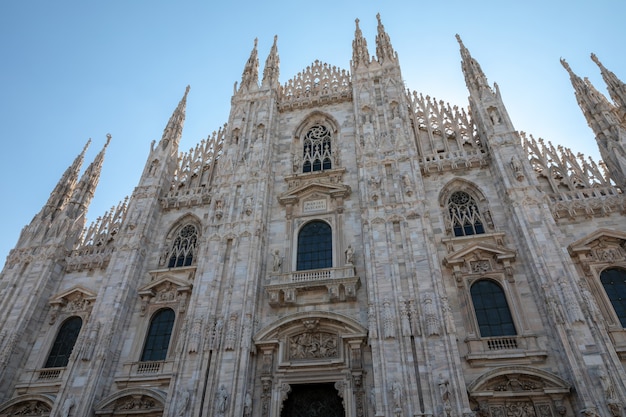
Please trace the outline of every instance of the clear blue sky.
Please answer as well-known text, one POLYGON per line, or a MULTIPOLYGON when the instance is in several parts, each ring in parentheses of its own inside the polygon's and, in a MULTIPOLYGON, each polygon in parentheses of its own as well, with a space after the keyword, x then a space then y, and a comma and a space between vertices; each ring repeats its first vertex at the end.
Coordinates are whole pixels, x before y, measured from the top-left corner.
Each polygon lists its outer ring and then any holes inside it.
POLYGON ((132 192, 141 172, 152 140, 158 140, 187 83, 191 85, 181 149, 187 150, 227 121, 234 81, 239 81, 254 40, 258 36, 261 69, 276 34, 281 62, 281 84, 317 59, 348 70, 356 17, 368 42, 370 54, 375 54, 376 14, 380 11, 384 25, 399 56, 407 88, 467 108, 467 97, 455 34, 460 34, 466 46, 481 65, 491 83, 497 82, 516 128, 599 159, 593 136, 577 106, 568 76, 558 60, 564 56, 578 75, 589 77, 599 90, 606 91, 597 67, 588 57, 593 51, 609 69, 626 81, 625 29, 626 4, 623 0, 461 1, 293 1, 135 1, 5 0, 0 2, 0 125, 4 149, 0 156, 4 203, 0 208, 0 263, 17 241, 21 229, 40 210, 61 175, 90 137, 94 140, 85 160, 89 163, 105 142, 107 132, 113 136, 105 161, 100 184, 88 214, 89 223, 132 192))

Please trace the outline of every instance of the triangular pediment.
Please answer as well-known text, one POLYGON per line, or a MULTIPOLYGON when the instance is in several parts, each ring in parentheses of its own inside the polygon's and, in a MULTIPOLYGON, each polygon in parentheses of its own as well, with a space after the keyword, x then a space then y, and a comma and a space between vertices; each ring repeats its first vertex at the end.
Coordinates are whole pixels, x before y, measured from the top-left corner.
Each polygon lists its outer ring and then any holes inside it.
POLYGON ((516 256, 516 251, 502 247, 497 247, 481 243, 477 243, 466 247, 458 251, 452 253, 445 257, 445 261, 447 264, 452 265, 465 262, 466 261, 473 260, 494 259, 501 262, 502 261, 507 260, 511 262, 515 260, 516 256))
POLYGON ((343 184, 326 182, 321 179, 316 179, 309 182, 305 182, 295 186, 279 196, 279 200, 283 205, 289 202, 294 203, 303 199, 312 198, 317 194, 318 197, 324 197, 328 196, 335 197, 344 197, 350 194, 351 190, 349 186, 343 184))
POLYGON ((585 252, 597 247, 610 246, 620 246, 624 247, 626 244, 626 232, 606 229, 598 229, 592 233, 574 242, 568 246, 568 250, 572 255, 578 252, 585 252))
POLYGON ((139 289, 139 295, 153 295, 159 293, 165 292, 169 290, 178 290, 189 289, 190 285, 186 282, 171 276, 165 276, 152 282, 145 286, 139 289))
POLYGON ((70 300, 82 299, 90 301, 96 299, 96 293, 80 285, 76 285, 68 289, 53 296, 50 300, 50 304, 64 304, 70 300))

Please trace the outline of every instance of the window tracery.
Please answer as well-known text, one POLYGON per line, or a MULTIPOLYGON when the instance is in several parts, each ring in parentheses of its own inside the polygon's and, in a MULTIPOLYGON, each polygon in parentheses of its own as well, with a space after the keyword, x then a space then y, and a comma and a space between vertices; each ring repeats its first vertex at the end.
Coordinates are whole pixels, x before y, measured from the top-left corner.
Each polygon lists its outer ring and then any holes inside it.
POLYGON ((332 169, 332 136, 330 130, 325 126, 321 124, 316 124, 310 128, 304 136, 303 145, 303 163, 302 167, 303 173, 327 170, 332 169))
POLYGON ((191 224, 188 224, 181 228, 176 237, 169 252, 168 268, 173 268, 189 266, 193 263, 197 245, 198 231, 195 225, 191 224))
POLYGON ((449 198, 447 203, 448 209, 448 213, 450 222, 454 236, 467 236, 485 233, 485 220, 474 198, 464 191, 455 191, 449 198))

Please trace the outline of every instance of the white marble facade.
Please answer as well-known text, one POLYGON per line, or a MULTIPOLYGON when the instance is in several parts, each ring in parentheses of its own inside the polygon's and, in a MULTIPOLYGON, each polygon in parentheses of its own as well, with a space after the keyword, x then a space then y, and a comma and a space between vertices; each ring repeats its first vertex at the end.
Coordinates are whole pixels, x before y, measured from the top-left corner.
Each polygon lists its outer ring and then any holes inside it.
POLYGON ((84 225, 84 213, 97 184, 106 147, 80 176, 84 150, 64 174, 44 207, 23 231, 0 276, 0 416, 227 416, 280 417, 285 402, 313 384, 325 385, 340 398, 345 417, 478 416, 482 417, 623 416, 626 403, 626 331, 600 277, 609 272, 619 279, 626 277, 625 85, 596 59, 612 95, 608 100, 566 66, 584 115, 595 133, 605 165, 578 157, 572 152, 515 131, 497 87, 491 87, 477 62, 458 38, 471 109, 448 105, 405 90, 397 56, 379 17, 374 58, 357 24, 349 72, 317 61, 281 86, 276 38, 260 75, 256 43, 233 96, 228 123, 181 157, 178 148, 184 122, 187 90, 157 143, 152 144, 143 174, 132 195, 91 225, 84 225), (506 317, 499 319, 482 291, 492 291, 506 317), (154 326, 160 347, 147 342, 154 326))

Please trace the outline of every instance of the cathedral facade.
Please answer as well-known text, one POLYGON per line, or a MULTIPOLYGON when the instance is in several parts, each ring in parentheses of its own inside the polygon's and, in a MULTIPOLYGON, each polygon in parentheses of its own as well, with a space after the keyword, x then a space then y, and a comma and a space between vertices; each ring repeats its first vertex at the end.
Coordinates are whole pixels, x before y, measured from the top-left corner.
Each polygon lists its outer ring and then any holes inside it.
POLYGON ((357 23, 349 72, 317 61, 281 85, 276 37, 260 75, 256 43, 233 95, 228 123, 187 153, 179 153, 188 89, 173 113, 159 142, 153 142, 141 177, 131 196, 89 226, 84 217, 96 188, 109 139, 94 161, 80 174, 86 146, 60 180, 43 208, 25 227, 0 276, 0 416, 23 416, 366 417, 498 417, 625 416, 626 396, 626 86, 594 56, 611 95, 608 99, 564 63, 582 111, 597 138, 602 164, 515 130, 496 85, 491 86, 477 61, 458 38, 469 99, 467 110, 405 90, 397 54, 379 17, 373 57, 357 23))

